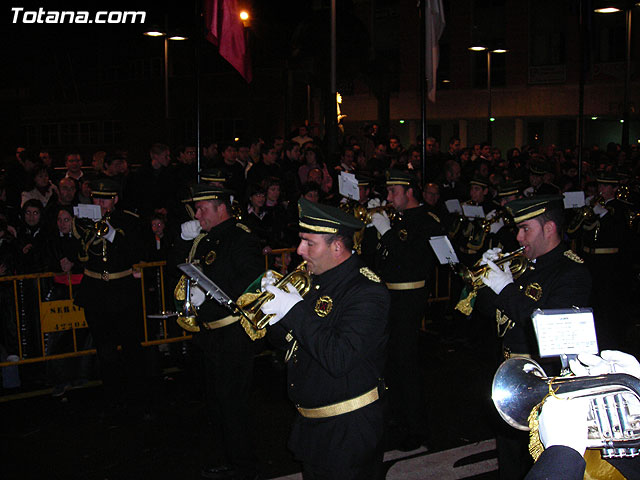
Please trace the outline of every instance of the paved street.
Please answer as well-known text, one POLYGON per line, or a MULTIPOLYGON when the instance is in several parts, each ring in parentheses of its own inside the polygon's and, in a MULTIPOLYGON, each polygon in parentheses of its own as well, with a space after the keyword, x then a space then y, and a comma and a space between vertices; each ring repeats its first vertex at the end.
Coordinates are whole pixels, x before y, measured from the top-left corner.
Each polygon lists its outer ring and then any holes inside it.
MULTIPOLYGON (((98 381, 93 381, 83 388, 71 390, 61 400, 50 397, 51 389, 44 386, 5 393, 0 408, 2 414, 3 480, 62 479, 104 480, 136 478, 155 479, 198 479, 201 465, 216 462, 216 440, 207 423, 204 404, 191 367, 183 365, 181 369, 166 370, 160 385, 155 419, 145 421, 138 417, 126 419, 118 426, 106 426, 100 420, 100 397, 102 389, 98 381)), ((424 357, 421 366, 425 373, 425 388, 428 393, 432 433, 430 451, 399 452, 389 438, 385 460, 388 479, 419 479, 497 478, 492 423, 496 416, 489 398, 490 381, 493 369, 491 362, 478 346, 472 347, 467 343, 446 344, 436 341, 435 335, 422 334, 424 357)), ((255 419, 256 450, 264 478, 300 479, 300 466, 292 458, 286 447, 286 441, 294 410, 286 397, 285 370, 268 355, 256 357, 252 402, 255 419)))

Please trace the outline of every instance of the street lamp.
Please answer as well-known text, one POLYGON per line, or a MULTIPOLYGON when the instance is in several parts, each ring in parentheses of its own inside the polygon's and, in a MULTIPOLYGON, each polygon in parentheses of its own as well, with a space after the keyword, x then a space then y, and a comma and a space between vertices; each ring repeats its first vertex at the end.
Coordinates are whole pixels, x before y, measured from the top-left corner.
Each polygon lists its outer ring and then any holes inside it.
POLYGON ((477 43, 467 48, 471 51, 478 52, 486 52, 487 64, 487 85, 488 97, 487 120, 487 143, 492 144, 492 123, 496 120, 492 115, 492 98, 491 75, 491 58, 492 54, 500 54, 507 53, 509 50, 501 46, 495 46, 491 48, 481 43, 477 43))
MULTIPOLYGON (((169 73, 168 50, 168 40, 177 41, 183 41, 189 38, 179 32, 177 32, 170 34, 167 33, 167 27, 163 30, 154 25, 151 29, 143 33, 143 35, 153 37, 164 37, 164 89, 165 111, 165 127, 169 117, 169 73)), ((165 16, 165 25, 166 27, 167 20, 165 16)))
POLYGON ((623 0, 619 1, 612 1, 607 4, 593 10, 597 13, 608 14, 624 11, 625 15, 626 53, 625 51, 625 72, 624 95, 622 127, 622 136, 621 143, 623 147, 629 145, 629 126, 630 105, 629 101, 630 79, 630 70, 631 38, 631 31, 632 11, 635 6, 640 6, 640 2, 636 0, 623 0))

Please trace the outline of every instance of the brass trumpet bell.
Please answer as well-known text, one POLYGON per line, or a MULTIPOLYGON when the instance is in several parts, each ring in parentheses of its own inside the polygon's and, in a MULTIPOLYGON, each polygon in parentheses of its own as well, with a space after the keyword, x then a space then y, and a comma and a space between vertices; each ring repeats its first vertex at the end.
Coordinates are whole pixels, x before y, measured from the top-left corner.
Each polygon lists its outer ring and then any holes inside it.
POLYGON ((340 209, 353 216, 367 225, 371 223, 373 214, 376 213, 386 212, 392 221, 394 219, 397 213, 393 206, 389 205, 383 205, 378 207, 368 208, 355 201, 348 201, 340 204, 340 209))
POLYGON ((638 411, 640 399, 640 380, 630 375, 619 373, 582 377, 569 376, 549 378, 541 367, 531 359, 517 356, 504 361, 496 372, 492 383, 492 400, 498 412, 505 422, 517 429, 525 431, 530 430, 529 419, 533 409, 538 407, 552 389, 555 396, 563 398, 587 398, 590 402, 587 424, 587 449, 601 449, 603 458, 637 456, 640 445, 640 415, 638 411))
MULTIPOLYGON (((264 314, 261 309, 263 305, 274 298, 274 295, 268 292, 264 292, 257 294, 245 293, 238 298, 237 304, 243 312, 245 317, 251 322, 251 326, 257 330, 263 330, 267 325, 274 314, 264 314)), ((306 270, 306 261, 300 264, 294 271, 285 276, 283 276, 277 272, 273 272, 278 280, 274 286, 278 288, 285 289, 288 284, 292 284, 303 298, 311 287, 311 278, 309 274, 306 270)))
POLYGON ((593 228, 593 224, 600 218, 594 213, 594 207, 599 204, 604 206, 605 202, 602 196, 598 195, 593 198, 590 203, 583 206, 578 209, 567 226, 567 233, 572 234, 582 227, 584 226, 587 230, 591 230, 593 228))
MULTIPOLYGON (((473 268, 469 268, 460 263, 454 266, 452 266, 456 272, 470 288, 468 295, 457 303, 455 309, 466 315, 471 315, 473 308, 472 302, 475 298, 478 290, 484 287, 485 283, 481 280, 489 274, 490 268, 488 265, 480 265, 481 260, 475 264, 473 268)), ((502 254, 494 263, 500 267, 508 262, 510 270, 514 279, 516 279, 526 271, 529 265, 529 261, 524 255, 524 246, 510 253, 502 254)))
POLYGON ((353 216, 367 225, 371 223, 373 214, 386 212, 392 221, 396 214, 394 207, 390 205, 385 205, 368 209, 364 206, 357 204, 353 209, 353 216))
POLYGON ((94 222, 92 229, 96 236, 96 237, 100 238, 108 234, 110 228, 108 222, 111 216, 111 212, 107 212, 100 220, 94 222))
MULTIPOLYGON (((489 265, 481 265, 478 261, 473 268, 469 268, 461 264, 457 264, 457 272, 462 278, 464 282, 475 290, 482 288, 486 285, 482 282, 482 278, 487 276, 490 270, 489 265)), ((525 247, 521 247, 512 252, 503 254, 494 263, 499 267, 508 262, 513 278, 516 279, 525 272, 529 264, 529 260, 523 254, 525 247)))

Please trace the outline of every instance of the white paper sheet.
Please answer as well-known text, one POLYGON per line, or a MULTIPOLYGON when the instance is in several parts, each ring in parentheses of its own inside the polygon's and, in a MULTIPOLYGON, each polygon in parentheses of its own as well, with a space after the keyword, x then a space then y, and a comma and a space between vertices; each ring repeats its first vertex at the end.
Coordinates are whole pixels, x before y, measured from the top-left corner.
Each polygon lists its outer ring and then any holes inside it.
POLYGON ((446 236, 436 236, 430 238, 429 242, 441 265, 454 263, 455 264, 459 262, 456 254, 448 237, 446 236))
POLYGON ((584 309, 540 310, 533 311, 532 320, 537 339, 541 357, 587 353, 598 354, 598 347, 592 310, 587 308, 584 309))
POLYGON ((358 182, 355 175, 351 173, 341 172, 338 179, 339 181, 339 192, 342 196, 358 201, 360 200, 358 182))

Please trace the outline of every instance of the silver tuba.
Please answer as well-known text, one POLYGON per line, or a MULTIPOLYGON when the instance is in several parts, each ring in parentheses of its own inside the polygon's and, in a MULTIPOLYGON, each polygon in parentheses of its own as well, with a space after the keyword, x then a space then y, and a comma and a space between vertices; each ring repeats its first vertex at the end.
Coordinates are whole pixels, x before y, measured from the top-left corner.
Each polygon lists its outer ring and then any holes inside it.
POLYGON ((552 388, 556 396, 567 398, 590 398, 588 418, 588 432, 587 449, 602 449, 602 458, 623 457, 631 457, 640 455, 640 380, 630 375, 619 373, 595 376, 576 377, 572 376, 549 378, 541 367, 533 360, 523 357, 512 357, 501 364, 494 377, 492 388, 492 399, 500 416, 510 425, 521 430, 529 430, 528 417, 533 408, 540 403, 552 388))

